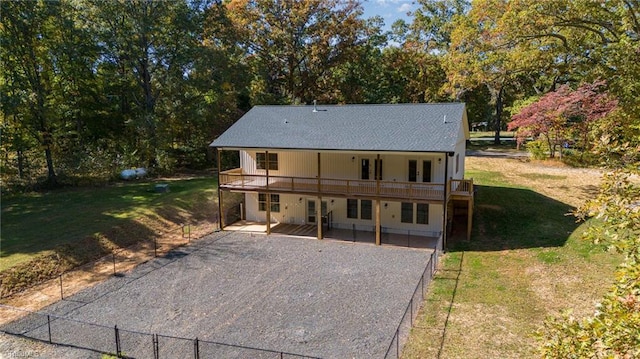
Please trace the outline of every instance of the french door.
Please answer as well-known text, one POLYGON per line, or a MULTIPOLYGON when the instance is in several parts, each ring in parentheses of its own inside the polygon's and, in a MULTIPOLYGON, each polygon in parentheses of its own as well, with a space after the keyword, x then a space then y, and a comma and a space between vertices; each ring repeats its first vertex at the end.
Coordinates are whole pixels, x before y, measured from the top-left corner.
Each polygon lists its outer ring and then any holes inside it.
MULTIPOLYGON (((307 223, 310 224, 316 224, 317 222, 316 203, 317 201, 313 199, 307 199, 306 213, 307 223)), ((326 201, 322 201, 321 206, 321 216, 325 216, 327 213, 327 203, 326 201)))
POLYGON ((382 180, 382 159, 377 159, 361 158, 361 174, 360 179, 366 180, 373 179, 378 180, 382 180), (373 175, 370 174, 371 169, 371 165, 372 161, 374 165, 373 171, 373 175))
POLYGON ((416 160, 408 160, 408 182, 418 182, 418 178, 422 182, 426 182, 428 183, 432 181, 432 160, 424 160, 420 163, 416 160))

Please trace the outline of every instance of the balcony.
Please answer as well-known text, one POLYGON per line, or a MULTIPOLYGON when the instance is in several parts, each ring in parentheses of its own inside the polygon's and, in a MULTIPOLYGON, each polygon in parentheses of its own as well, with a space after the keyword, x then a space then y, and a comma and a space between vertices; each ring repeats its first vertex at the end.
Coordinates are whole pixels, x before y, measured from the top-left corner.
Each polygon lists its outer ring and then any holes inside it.
MULTIPOLYGON (((221 189, 233 191, 249 192, 267 192, 300 194, 317 196, 342 197, 362 197, 362 198, 419 202, 442 203, 444 199, 444 184, 409 182, 383 181, 348 179, 335 179, 308 177, 280 176, 268 176, 261 174, 243 174, 240 168, 221 172, 219 178, 221 189)), ((471 196, 473 187, 472 182, 468 180, 451 180, 450 184, 451 188, 450 194, 458 196, 471 196)))

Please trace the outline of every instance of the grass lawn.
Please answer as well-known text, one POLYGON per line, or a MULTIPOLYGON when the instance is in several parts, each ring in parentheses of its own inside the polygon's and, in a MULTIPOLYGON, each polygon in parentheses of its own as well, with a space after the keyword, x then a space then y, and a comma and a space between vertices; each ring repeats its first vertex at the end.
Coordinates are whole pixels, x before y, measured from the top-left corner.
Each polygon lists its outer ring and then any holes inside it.
MULTIPOLYGON (((493 138, 495 135, 495 131, 470 131, 470 135, 471 139, 478 138, 493 138)), ((514 131, 501 131, 500 133, 500 137, 503 138, 510 138, 514 137, 514 131)))
POLYGON ((613 281, 613 272, 621 258, 580 239, 584 226, 594 223, 578 225, 572 216, 566 215, 577 201, 561 192, 575 190, 569 182, 573 174, 562 175, 559 169, 548 169, 510 159, 487 159, 467 158, 467 177, 472 177, 478 188, 475 207, 474 226, 471 241, 458 240, 444 258, 443 267, 436 276, 415 327, 403 354, 403 358, 522 358, 536 357, 538 343, 533 335, 547 317, 559 313, 562 309, 573 308, 576 317, 593 313, 595 301, 599 300, 613 281), (500 167, 501 161, 512 161, 508 170, 500 167))
MULTIPOLYGON (((482 151, 505 152, 514 152, 518 151, 516 141, 504 141, 503 139, 499 145, 494 144, 493 140, 488 141, 484 140, 478 140, 471 138, 467 144, 467 150, 474 151, 482 150, 482 151)), ((525 152, 525 149, 519 150, 525 152)))
MULTIPOLYGON (((145 227, 139 223, 157 223, 161 222, 177 224, 193 220, 193 214, 200 212, 195 209, 205 206, 213 210, 217 185, 214 178, 198 178, 167 181, 171 192, 165 193, 155 193, 154 186, 157 182, 146 181, 142 182, 120 183, 111 186, 99 188, 65 189, 43 193, 33 193, 2 198, 0 252, 0 272, 28 261, 37 255, 49 252, 61 245, 72 245, 89 236, 107 231, 115 227, 132 228, 133 222, 138 227, 145 227)), ((135 236, 151 232, 154 228, 135 228, 135 236)))

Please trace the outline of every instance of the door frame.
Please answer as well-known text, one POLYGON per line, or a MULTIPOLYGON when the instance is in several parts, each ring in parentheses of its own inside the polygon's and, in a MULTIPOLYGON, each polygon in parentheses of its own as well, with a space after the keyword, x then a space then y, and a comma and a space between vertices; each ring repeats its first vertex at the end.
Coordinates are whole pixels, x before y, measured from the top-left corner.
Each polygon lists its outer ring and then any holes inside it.
MULTIPOLYGON (((317 204, 318 200, 314 198, 307 198, 305 208, 305 223, 310 224, 318 224, 317 217, 317 204), (313 202, 314 209, 314 213, 312 214, 309 213, 309 203, 313 202), (309 221, 310 217, 314 217, 314 221, 309 221)), ((320 215, 321 217, 325 216, 328 212, 328 201, 322 200, 320 205, 321 207, 321 211, 320 215)))

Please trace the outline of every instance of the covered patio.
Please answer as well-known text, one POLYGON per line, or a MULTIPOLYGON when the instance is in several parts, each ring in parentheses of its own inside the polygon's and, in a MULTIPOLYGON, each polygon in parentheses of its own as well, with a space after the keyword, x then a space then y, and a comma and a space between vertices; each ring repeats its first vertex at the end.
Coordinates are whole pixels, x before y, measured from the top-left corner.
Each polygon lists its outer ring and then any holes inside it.
MULTIPOLYGON (((383 227, 381 237, 381 245, 404 247, 422 249, 435 249, 441 237, 439 233, 405 231, 404 233, 394 233, 388 229, 383 227)), ((372 231, 339 228, 323 229, 323 240, 330 240, 351 242, 376 244, 376 235, 375 230, 372 226, 372 231)), ((271 223, 271 233, 287 236, 308 238, 317 240, 317 225, 304 224, 306 225, 279 223, 271 223)), ((241 220, 225 226, 225 231, 235 231, 247 233, 255 233, 266 234, 266 222, 257 222, 241 220)))

